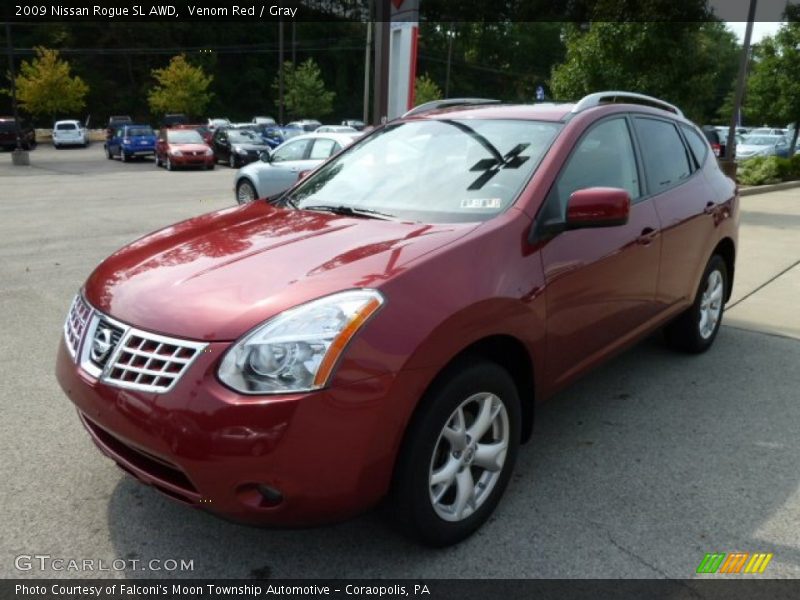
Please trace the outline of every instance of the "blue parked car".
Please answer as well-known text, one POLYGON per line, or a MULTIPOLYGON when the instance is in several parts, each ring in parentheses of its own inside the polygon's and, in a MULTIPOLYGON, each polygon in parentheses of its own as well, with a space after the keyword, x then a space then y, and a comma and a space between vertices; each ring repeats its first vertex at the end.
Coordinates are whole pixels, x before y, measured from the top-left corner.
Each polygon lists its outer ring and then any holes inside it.
POLYGON ((258 132, 264 143, 273 149, 285 141, 286 138, 281 127, 274 124, 268 124, 267 123, 252 125, 250 128, 258 132))
POLYGON ((109 160, 119 156, 122 161, 126 162, 134 158, 155 155, 156 134, 149 125, 133 124, 124 124, 116 128, 105 144, 106 155, 109 160))

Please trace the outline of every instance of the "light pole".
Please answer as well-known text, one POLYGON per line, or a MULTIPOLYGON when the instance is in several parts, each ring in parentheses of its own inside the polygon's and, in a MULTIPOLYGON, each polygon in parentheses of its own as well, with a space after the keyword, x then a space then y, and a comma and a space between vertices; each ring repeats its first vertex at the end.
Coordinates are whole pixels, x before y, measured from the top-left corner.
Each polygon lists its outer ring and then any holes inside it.
POLYGON ((284 42, 283 19, 279 17, 279 96, 278 107, 279 117, 278 121, 281 126, 284 124, 284 42))
POLYGON ((736 179, 736 160, 735 135, 738 115, 740 114, 746 81, 750 54, 750 48, 752 33, 756 10, 757 0, 750 0, 748 15, 735 93, 733 107, 726 145, 726 151, 724 159, 720 161, 723 171, 731 178, 736 179))
POLYGON ((7 42, 7 46, 9 65, 10 87, 14 120, 15 124, 16 146, 12 154, 12 165, 24 166, 29 164, 29 155, 27 151, 23 150, 20 135, 21 130, 18 112, 18 108, 16 96, 16 90, 15 73, 13 57, 13 48, 11 38, 11 32, 10 23, 7 21, 5 25, 7 42))
POLYGON ((369 123, 369 99, 370 71, 371 65, 370 61, 371 57, 372 35, 372 27, 373 25, 371 21, 367 21, 366 25, 367 29, 366 34, 365 57, 364 87, 363 90, 363 116, 362 120, 365 125, 369 123))
POLYGON ((444 95, 445 99, 449 97, 450 77, 451 70, 452 52, 453 41, 455 34, 452 23, 451 22, 446 34, 448 38, 448 49, 446 69, 446 75, 444 95))

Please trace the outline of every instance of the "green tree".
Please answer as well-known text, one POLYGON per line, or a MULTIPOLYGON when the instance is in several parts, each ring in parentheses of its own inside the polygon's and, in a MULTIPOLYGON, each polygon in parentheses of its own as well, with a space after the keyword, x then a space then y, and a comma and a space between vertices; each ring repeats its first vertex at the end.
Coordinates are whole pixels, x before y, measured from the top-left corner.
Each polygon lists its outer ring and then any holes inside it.
POLYGON ((185 55, 181 54, 173 57, 167 67, 153 69, 151 73, 158 83, 150 91, 148 95, 149 106, 154 113, 159 114, 174 112, 182 113, 193 117, 202 116, 213 94, 207 90, 213 79, 212 75, 206 75, 202 68, 193 65, 188 62, 185 55))
MULTIPOLYGON (((326 90, 319 66, 313 59, 309 59, 297 66, 288 61, 283 64, 284 90, 284 103, 290 115, 296 118, 318 118, 330 114, 333 110, 333 101, 336 93, 326 90)), ((277 74, 272 85, 277 97, 279 93, 279 80, 277 74)))
MULTIPOLYGON (((744 109, 749 121, 754 124, 769 124, 775 126, 783 126, 790 122, 800 122, 800 59, 800 22, 794 21, 783 24, 774 37, 764 38, 755 51, 752 69, 748 82, 747 94, 744 109)), ((797 130, 795 126, 792 147, 796 144, 797 130)))
POLYGON ((36 56, 31 62, 23 61, 20 68, 20 72, 15 81, 17 97, 20 107, 32 115, 49 117, 53 119, 62 114, 79 112, 85 105, 85 97, 88 92, 88 87, 80 77, 71 75, 71 68, 68 62, 60 59, 58 51, 38 46, 35 49, 36 56))
POLYGON ((430 101, 437 100, 442 98, 442 91, 432 79, 431 79, 427 73, 415 78, 414 103, 416 106, 430 101))
POLYGON ((720 22, 654 22, 593 22, 586 30, 576 25, 568 25, 565 32, 567 50, 565 62, 555 67, 552 72, 551 87, 556 99, 574 100, 592 92, 617 89, 642 93, 662 98, 679 106, 692 119, 701 123, 713 118, 734 83, 737 64, 737 44, 734 35, 720 22))

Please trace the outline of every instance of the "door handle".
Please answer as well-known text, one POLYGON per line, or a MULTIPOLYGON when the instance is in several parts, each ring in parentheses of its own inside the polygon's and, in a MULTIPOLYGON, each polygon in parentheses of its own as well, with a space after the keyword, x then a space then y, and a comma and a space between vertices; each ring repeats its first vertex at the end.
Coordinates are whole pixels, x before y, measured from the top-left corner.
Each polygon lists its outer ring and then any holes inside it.
POLYGON ((655 239, 658 235, 658 231, 656 229, 649 227, 645 227, 637 238, 635 243, 646 246, 651 244, 655 239))

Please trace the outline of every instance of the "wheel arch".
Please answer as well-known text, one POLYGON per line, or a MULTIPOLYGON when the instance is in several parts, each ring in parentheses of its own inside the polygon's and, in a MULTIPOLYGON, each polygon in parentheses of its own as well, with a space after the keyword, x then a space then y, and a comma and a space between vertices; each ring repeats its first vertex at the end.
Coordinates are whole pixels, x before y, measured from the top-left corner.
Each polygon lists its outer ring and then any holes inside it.
POLYGON ((467 361, 481 359, 496 363, 508 371, 517 387, 522 418, 521 429, 521 441, 525 442, 530 438, 533 427, 535 398, 536 392, 534 364, 532 356, 522 341, 510 334, 493 334, 473 341, 454 354, 437 372, 425 388, 407 423, 406 432, 424 405, 428 400, 431 390, 444 378, 467 361))
POLYGON ((725 262, 727 271, 728 279, 727 286, 725 292, 725 300, 728 301, 730 299, 733 287, 735 268, 735 246, 733 240, 729 237, 725 237, 717 244, 712 253, 712 257, 715 254, 720 255, 725 262))

